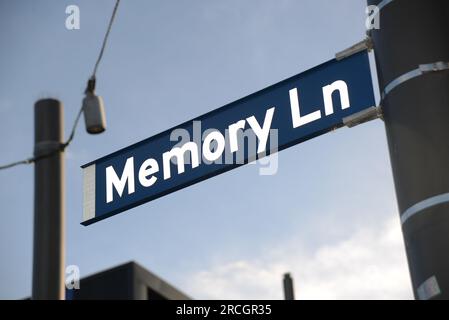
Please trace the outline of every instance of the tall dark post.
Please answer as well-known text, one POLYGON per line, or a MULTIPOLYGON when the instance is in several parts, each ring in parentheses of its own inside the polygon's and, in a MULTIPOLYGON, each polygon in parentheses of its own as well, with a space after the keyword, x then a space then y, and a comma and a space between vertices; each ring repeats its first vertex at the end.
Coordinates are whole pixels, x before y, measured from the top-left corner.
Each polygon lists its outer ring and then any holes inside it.
POLYGON ((293 280, 289 272, 284 275, 283 281, 284 293, 285 300, 294 300, 294 293, 293 280))
POLYGON ((371 31, 377 63, 381 91, 386 90, 382 104, 397 198, 401 218, 402 228, 415 299, 449 299, 449 72, 448 68, 449 56, 449 0, 398 0, 390 1, 368 0, 368 5, 380 5, 380 28, 371 31))
POLYGON ((59 101, 52 99, 44 99, 35 103, 35 157, 52 154, 48 157, 43 157, 35 162, 35 206, 34 229, 33 275, 32 299, 64 299, 64 163, 63 152, 59 149, 63 139, 63 106, 59 101))

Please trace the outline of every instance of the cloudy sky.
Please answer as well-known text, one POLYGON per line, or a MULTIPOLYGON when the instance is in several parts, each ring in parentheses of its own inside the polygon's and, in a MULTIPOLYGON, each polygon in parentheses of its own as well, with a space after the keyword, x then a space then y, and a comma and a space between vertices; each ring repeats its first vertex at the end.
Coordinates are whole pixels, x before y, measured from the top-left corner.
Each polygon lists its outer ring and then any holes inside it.
MULTIPOLYGON (((281 152, 277 175, 261 176, 256 165, 242 167, 87 227, 80 225, 82 213, 82 176, 81 165, 235 100, 333 58, 335 53, 364 38, 365 3, 358 0, 172 0, 122 1, 104 58, 97 75, 97 91, 105 100, 108 128, 104 135, 88 136, 82 123, 66 155, 66 265, 79 265, 82 277, 133 259, 195 298, 283 299, 282 274, 289 271, 294 279, 297 299, 342 299, 410 299, 412 294, 396 203, 383 123, 379 120, 351 129, 344 128, 281 152)), ((114 1, 62 1, 0 0, 0 40, 2 44, 0 64, 0 164, 30 156, 33 148, 33 104, 41 97, 56 97, 65 104, 66 135, 81 104, 86 82, 97 56, 114 1), (80 30, 67 30, 65 8, 73 3, 80 7, 80 30)), ((2 220, 0 229, 0 298, 14 299, 29 296, 31 292, 33 204, 33 169, 31 165, 0 171, 0 195, 2 220)))

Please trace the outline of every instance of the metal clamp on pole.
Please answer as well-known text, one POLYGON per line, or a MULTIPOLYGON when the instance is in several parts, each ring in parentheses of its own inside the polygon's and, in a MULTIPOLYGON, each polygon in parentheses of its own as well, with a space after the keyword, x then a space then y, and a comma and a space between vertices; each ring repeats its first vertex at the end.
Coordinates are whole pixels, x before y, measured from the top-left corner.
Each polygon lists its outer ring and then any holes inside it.
POLYGON ((371 107, 356 113, 347 117, 343 118, 343 124, 349 128, 351 128, 364 123, 373 120, 381 118, 383 121, 382 106, 374 107, 375 106, 371 107))
POLYGON ((48 156, 59 151, 63 151, 63 144, 60 143, 56 141, 41 141, 35 144, 34 153, 34 157, 38 158, 48 156))
POLYGON ((336 54, 335 57, 337 61, 342 60, 350 56, 363 51, 365 50, 369 51, 373 49, 373 43, 371 38, 370 37, 366 37, 365 39, 346 49, 336 54))
POLYGON ((449 62, 434 62, 436 63, 423 64, 419 65, 419 67, 400 76, 392 81, 387 85, 386 85, 381 97, 383 101, 387 95, 394 89, 400 85, 412 79, 420 76, 426 74, 433 72, 438 72, 442 71, 449 70, 449 62))

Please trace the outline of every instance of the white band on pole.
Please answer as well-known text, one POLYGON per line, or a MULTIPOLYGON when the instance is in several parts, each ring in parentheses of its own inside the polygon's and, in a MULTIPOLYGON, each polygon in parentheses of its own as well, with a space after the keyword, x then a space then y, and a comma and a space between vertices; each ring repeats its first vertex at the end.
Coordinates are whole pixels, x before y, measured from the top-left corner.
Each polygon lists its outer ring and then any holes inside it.
POLYGON ((449 202, 449 193, 445 193, 429 198, 417 203, 406 210, 401 216, 401 220, 402 226, 409 219, 413 216, 422 211, 431 207, 449 202))
POLYGON ((384 0, 380 2, 377 7, 378 7, 379 10, 381 10, 387 5, 394 1, 395 0, 384 0))
POLYGON ((408 72, 400 76, 392 81, 385 87, 381 97, 383 101, 387 95, 393 90, 397 87, 405 82, 422 75, 432 72, 436 72, 440 71, 449 70, 449 62, 437 62, 435 63, 425 64, 421 64, 418 68, 408 72))

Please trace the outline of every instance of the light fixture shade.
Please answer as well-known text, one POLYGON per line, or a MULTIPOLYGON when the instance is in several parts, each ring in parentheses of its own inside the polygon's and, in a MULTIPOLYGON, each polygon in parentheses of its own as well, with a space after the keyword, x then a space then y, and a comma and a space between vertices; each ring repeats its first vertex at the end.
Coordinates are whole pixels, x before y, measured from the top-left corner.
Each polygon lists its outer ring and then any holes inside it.
POLYGON ((87 132, 90 134, 97 134, 101 133, 106 130, 106 123, 104 107, 103 101, 101 97, 94 94, 90 92, 87 92, 85 97, 83 100, 83 110, 86 127, 87 132))

